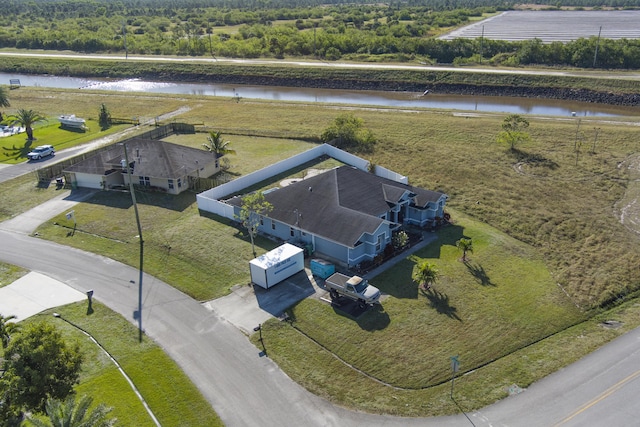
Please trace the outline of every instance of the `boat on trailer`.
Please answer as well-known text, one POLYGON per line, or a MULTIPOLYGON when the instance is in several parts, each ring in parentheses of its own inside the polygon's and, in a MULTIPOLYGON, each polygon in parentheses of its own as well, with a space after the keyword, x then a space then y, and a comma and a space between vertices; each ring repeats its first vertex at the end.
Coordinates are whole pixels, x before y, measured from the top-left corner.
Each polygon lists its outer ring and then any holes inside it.
POLYGON ((61 125, 66 127, 73 128, 79 128, 81 129, 85 127, 85 119, 79 118, 72 114, 73 115, 61 115, 59 118, 61 125))

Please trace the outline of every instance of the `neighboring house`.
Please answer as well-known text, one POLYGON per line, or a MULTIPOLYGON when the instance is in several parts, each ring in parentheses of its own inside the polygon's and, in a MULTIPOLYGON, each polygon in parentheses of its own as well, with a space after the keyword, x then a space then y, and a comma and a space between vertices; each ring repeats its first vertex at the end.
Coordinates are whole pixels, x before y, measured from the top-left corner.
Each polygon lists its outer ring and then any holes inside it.
MULTIPOLYGON (((283 188, 265 191, 265 199, 274 206, 267 216, 261 218, 260 232, 284 240, 312 246, 314 251, 323 254, 351 267, 367 260, 371 260, 391 243, 392 233, 406 223, 422 227, 432 226, 444 217, 444 209, 447 196, 441 192, 427 190, 378 176, 350 166, 343 166, 294 183, 283 188)), ((235 216, 239 213, 242 203, 241 197, 237 196, 224 201, 233 207, 235 216)))
MULTIPOLYGON (((139 185, 161 190, 171 194, 178 194, 189 188, 189 178, 208 178, 219 171, 219 157, 214 153, 199 149, 177 145, 157 140, 133 138, 126 141, 127 152, 133 183, 139 185)), ((127 173, 124 148, 123 144, 115 144, 110 147, 86 159, 64 169, 66 181, 75 188, 79 187, 101 189, 107 189, 120 188, 129 184, 127 173)))

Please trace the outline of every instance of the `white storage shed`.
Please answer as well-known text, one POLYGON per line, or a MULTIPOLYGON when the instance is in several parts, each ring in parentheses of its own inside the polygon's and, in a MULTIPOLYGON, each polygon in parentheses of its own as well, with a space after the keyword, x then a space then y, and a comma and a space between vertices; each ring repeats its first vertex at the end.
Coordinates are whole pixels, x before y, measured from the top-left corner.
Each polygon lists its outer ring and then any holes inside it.
POLYGON ((250 266, 251 278, 251 282, 266 289, 271 287, 304 269, 304 260, 303 249, 288 243, 286 243, 250 261, 250 266))

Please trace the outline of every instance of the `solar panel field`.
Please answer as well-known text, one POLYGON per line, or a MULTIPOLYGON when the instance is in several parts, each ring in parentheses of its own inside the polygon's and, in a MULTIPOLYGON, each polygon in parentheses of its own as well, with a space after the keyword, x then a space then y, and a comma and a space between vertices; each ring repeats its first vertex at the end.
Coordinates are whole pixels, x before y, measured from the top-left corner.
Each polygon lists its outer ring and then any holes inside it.
POLYGON ((487 39, 513 41, 538 39, 547 44, 555 41, 566 42, 582 38, 596 37, 600 34, 600 38, 613 39, 640 39, 640 11, 509 11, 456 30, 442 36, 442 39, 450 40, 458 38, 467 38, 474 39, 483 37, 487 39))

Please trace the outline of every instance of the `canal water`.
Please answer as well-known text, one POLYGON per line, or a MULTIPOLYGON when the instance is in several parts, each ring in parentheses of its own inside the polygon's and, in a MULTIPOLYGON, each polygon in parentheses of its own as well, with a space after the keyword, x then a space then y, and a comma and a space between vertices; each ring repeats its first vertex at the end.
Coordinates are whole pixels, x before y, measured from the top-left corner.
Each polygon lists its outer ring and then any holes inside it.
POLYGON ((0 84, 8 84, 11 79, 19 79, 22 86, 46 87, 67 89, 157 93, 222 97, 315 103, 344 104, 404 108, 427 108, 431 109, 539 115, 556 116, 640 116, 640 107, 625 107, 569 101, 531 98, 443 95, 435 93, 428 93, 368 91, 356 91, 327 89, 218 84, 146 81, 139 79, 107 80, 45 75, 31 75, 0 73, 0 84))

